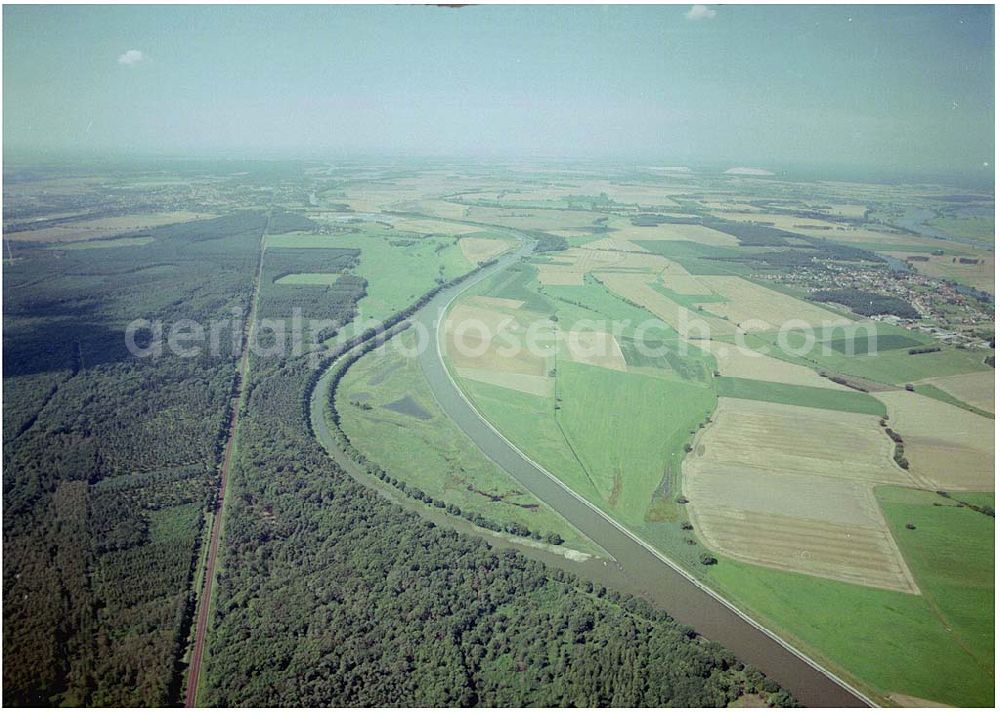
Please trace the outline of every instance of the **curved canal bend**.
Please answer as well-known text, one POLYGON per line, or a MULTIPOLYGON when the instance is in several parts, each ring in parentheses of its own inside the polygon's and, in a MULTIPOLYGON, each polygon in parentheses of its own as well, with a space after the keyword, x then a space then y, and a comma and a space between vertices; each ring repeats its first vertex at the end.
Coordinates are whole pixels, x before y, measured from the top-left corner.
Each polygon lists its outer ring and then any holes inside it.
MULTIPOLYGON (((439 323, 453 300, 471 287, 529 254, 533 243, 517 233, 523 247, 498 259, 497 263, 436 295, 409 320, 430 339, 417 358, 437 402, 448 417, 496 464, 611 555, 623 575, 649 599, 666 610, 676 620, 728 648, 742 660, 757 667, 786 688, 804 705, 828 707, 860 707, 874 704, 861 693, 772 634, 681 569, 671 561, 575 493, 509 442, 473 408, 444 365, 438 331, 439 323)), ((310 398, 315 431, 320 440, 332 440, 325 423, 321 424, 329 373, 335 368, 336 362, 319 381, 310 398)), ((335 442, 323 443, 327 449, 336 448, 335 442)))

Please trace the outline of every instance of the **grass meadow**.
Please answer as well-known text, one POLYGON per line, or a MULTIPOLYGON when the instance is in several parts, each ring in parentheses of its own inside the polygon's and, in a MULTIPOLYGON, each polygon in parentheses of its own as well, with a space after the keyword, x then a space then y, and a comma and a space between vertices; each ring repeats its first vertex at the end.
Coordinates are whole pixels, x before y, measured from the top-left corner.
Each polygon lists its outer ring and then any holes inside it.
POLYGON ((855 391, 846 391, 734 377, 720 377, 715 379, 716 389, 719 396, 753 400, 839 411, 844 411, 885 417, 886 413, 885 406, 869 394, 855 391))
POLYGON ((338 390, 337 406, 342 428, 355 447, 390 473, 421 489, 430 496, 497 522, 518 522, 533 531, 560 533, 567 547, 586 552, 595 552, 594 546, 548 506, 542 503, 483 454, 439 409, 416 359, 399 355, 393 347, 398 340, 412 349, 414 336, 404 332, 388 344, 388 351, 373 351, 361 358, 346 374, 338 390), (393 406, 403 400, 419 406, 408 414, 393 406))

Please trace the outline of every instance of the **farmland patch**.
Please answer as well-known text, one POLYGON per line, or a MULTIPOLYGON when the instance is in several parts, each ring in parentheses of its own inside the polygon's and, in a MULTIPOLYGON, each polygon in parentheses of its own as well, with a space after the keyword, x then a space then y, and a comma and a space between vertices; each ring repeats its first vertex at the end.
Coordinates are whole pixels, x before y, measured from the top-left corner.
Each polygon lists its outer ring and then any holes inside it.
POLYGON ((555 380, 551 377, 481 368, 458 367, 455 372, 462 378, 520 392, 526 394, 546 398, 552 396, 555 380))
POLYGON ((704 276, 699 280, 712 291, 725 297, 729 301, 722 303, 711 302, 703 305, 704 310, 734 322, 746 331, 755 332, 773 330, 792 320, 802 321, 811 326, 820 326, 830 324, 847 324, 851 321, 828 310, 735 276, 704 276))
POLYGON ((461 237, 458 242, 463 255, 471 264, 475 265, 493 258, 509 249, 511 244, 509 241, 495 239, 474 237, 461 237))
POLYGON ((717 362, 719 371, 722 376, 750 380, 788 384, 838 390, 843 390, 847 388, 821 376, 815 371, 805 366, 790 363, 749 349, 742 349, 735 345, 711 341, 701 342, 703 347, 711 351, 717 362))
POLYGON ((982 410, 995 414, 995 370, 989 370, 944 377, 938 377, 927 380, 924 383, 934 386, 944 391, 960 401, 982 410))
POLYGON ((875 354, 880 351, 908 348, 920 346, 923 342, 908 336, 899 334, 873 334, 860 334, 850 337, 843 337, 827 340, 824 344, 835 351, 849 356, 875 354))
POLYGON ((903 437, 905 455, 909 462, 909 470, 933 489, 980 490, 993 490, 995 486, 995 446, 994 421, 960 408, 920 394, 901 390, 880 393, 875 396, 888 407, 890 426, 903 437))
POLYGON ((566 357, 571 361, 625 372, 626 362, 621 348, 613 335, 605 332, 568 331, 560 335, 565 346, 566 357))
POLYGON ((734 333, 735 327, 726 321, 688 309, 675 302, 632 275, 608 272, 600 274, 598 279, 612 292, 645 309, 668 325, 683 336, 690 338, 706 338, 711 335, 728 334, 734 333))
POLYGON ((168 225, 212 218, 212 215, 187 211, 135 214, 69 222, 40 229, 4 233, 4 239, 16 241, 49 242, 80 241, 104 238, 120 234, 147 230, 168 225))
POLYGON ((705 543, 717 551, 741 561, 875 587, 914 592, 918 590, 877 506, 871 487, 879 483, 911 483, 906 473, 891 463, 892 444, 872 416, 722 397, 713 422, 701 435, 692 454, 683 462, 684 490, 694 525, 705 543))
MULTIPOLYGON (((882 417, 886 414, 885 406, 869 394, 847 389, 839 390, 814 386, 763 381, 745 378, 721 377, 715 380, 717 390, 720 396, 828 410, 864 414, 882 417)), ((829 382, 833 386, 837 386, 833 382, 829 382)))

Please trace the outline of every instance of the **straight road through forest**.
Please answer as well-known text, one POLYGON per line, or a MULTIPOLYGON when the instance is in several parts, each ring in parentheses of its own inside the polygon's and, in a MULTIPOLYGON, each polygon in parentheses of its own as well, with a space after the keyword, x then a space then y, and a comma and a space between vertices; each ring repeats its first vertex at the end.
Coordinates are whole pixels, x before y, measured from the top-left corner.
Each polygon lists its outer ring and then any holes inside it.
POLYGON ((220 468, 219 486, 214 504, 213 516, 208 549, 205 565, 202 591, 198 601, 197 617, 193 634, 193 642, 185 698, 185 707, 196 707, 199 682, 211 607, 217 556, 219 548, 226 491, 238 426, 242 400, 249 366, 249 346, 256 317, 266 238, 271 219, 270 211, 260 241, 258 263, 249 315, 243 330, 240 358, 235 379, 235 391, 231 400, 231 414, 226 445, 220 468))

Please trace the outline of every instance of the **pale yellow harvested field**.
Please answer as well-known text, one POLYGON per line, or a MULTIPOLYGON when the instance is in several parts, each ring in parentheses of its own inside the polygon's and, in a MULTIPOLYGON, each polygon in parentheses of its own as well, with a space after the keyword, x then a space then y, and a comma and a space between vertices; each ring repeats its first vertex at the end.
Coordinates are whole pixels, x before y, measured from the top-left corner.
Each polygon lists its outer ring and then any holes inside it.
MULTIPOLYGON (((625 238, 617 237, 613 234, 607 237, 603 237, 583 245, 584 248, 609 251, 634 252, 646 252, 644 249, 625 238)), ((558 231, 565 237, 571 237, 577 234, 573 231, 558 231)))
POLYGON ((657 228, 657 234, 648 238, 650 240, 664 240, 675 241, 680 240, 689 241, 711 246, 721 246, 736 247, 740 245, 738 239, 731 235, 701 225, 685 224, 663 224, 657 228))
POLYGON ((352 210, 363 213, 378 213, 384 208, 394 207, 399 208, 409 208, 407 201, 414 200, 420 196, 415 192, 402 192, 392 187, 384 187, 370 184, 345 190, 345 196, 325 197, 321 204, 332 204, 347 203, 352 210))
POLYGON ((728 220, 740 222, 752 222, 772 225, 779 229, 792 231, 796 229, 820 231, 833 233, 846 231, 839 230, 845 226, 836 222, 812 218, 807 218, 777 213, 759 213, 755 212, 737 213, 730 212, 724 215, 717 216, 728 220))
POLYGON ((675 209, 679 207, 678 203, 666 195, 663 191, 654 188, 632 187, 615 186, 608 188, 607 192, 611 198, 620 203, 671 209, 675 209))
POLYGON ((994 421, 966 410, 914 392, 902 391, 890 391, 871 394, 887 405, 890 426, 904 438, 904 453, 910 464, 910 472, 928 486, 937 489, 947 489, 993 491, 995 487, 995 446, 994 421))
POLYGON ((663 286, 676 293, 686 295, 700 295, 711 294, 712 290, 708 286, 701 282, 700 278, 692 275, 679 263, 668 261, 660 275, 660 281, 663 286))
MULTIPOLYGON (((499 373, 510 373, 541 377, 547 377, 556 336, 552 325, 544 323, 539 331, 532 325, 526 325, 513 315, 496 308, 484 308, 475 304, 459 303, 448 313, 444 325, 444 349, 454 367, 499 373), (533 333, 527 334, 530 326, 533 333)), ((529 380, 524 388, 539 389, 529 380)), ((485 378, 480 375, 471 378, 481 381, 485 378)), ((480 304, 482 298, 475 298, 480 304)))
POLYGON ((801 365, 793 364, 737 345, 711 341, 698 343, 704 348, 712 352, 716 359, 721 376, 751 379, 796 385, 843 390, 851 390, 821 376, 813 370, 801 365))
POLYGON ((734 334, 736 328, 733 324, 700 312, 689 310, 653 289, 644 282, 649 276, 622 273, 602 272, 596 276, 609 290, 641 306, 658 318, 662 320, 683 336, 690 339, 706 339, 714 335, 734 334))
POLYGON ((397 230, 424 234, 460 235, 481 231, 480 227, 442 221, 418 219, 393 220, 393 225, 397 230))
POLYGON ((662 274, 660 280, 664 287, 676 293, 683 295, 707 295, 712 294, 711 289, 701 281, 699 277, 684 273, 675 272, 668 270, 662 274))
POLYGON ((884 433, 877 417, 863 414, 722 397, 712 426, 701 440, 698 450, 710 455, 715 462, 767 470, 814 475, 873 483, 913 485, 909 474, 895 465, 892 459, 893 443, 884 433))
POLYGON ((742 212, 751 213, 756 210, 756 207, 748 203, 738 201, 718 200, 699 200, 701 206, 710 211, 714 211, 726 213, 731 212, 742 212))
POLYGON ((663 268, 668 261, 658 256, 646 253, 633 253, 581 248, 572 248, 551 256, 550 261, 537 264, 539 275, 538 279, 541 284, 558 285, 583 285, 583 276, 594 271, 617 269, 655 271, 663 268))
POLYGON ((945 391, 964 403, 995 414, 995 373, 993 369, 945 377, 936 377, 919 382, 933 385, 945 391))
POLYGON ((711 510, 698 516, 698 533, 709 547, 735 559, 759 565, 846 582, 857 585, 917 594, 919 590, 887 526, 877 527, 850 526, 818 520, 797 518, 780 515, 765 515, 747 510, 731 511, 711 510))
POLYGON ((507 241, 498 239, 465 237, 459 239, 459 245, 464 257, 471 263, 475 265, 488 260, 504 252, 510 248, 511 244, 507 241))
MULTIPOLYGON (((471 209, 461 205, 437 199, 427 199, 423 200, 416 200, 398 205, 399 209, 450 219, 467 219, 471 214, 471 209)), ((379 206, 375 205, 371 210, 377 210, 379 206)), ((387 201, 392 199, 387 196, 387 201)))
POLYGON ((679 205, 670 197, 671 192, 669 188, 661 186, 652 186, 637 184, 618 184, 607 181, 596 181, 589 184, 585 184, 586 192, 591 195, 605 193, 616 202, 628 205, 653 206, 665 208, 675 208, 679 205))
POLYGON ((609 268, 612 270, 642 270, 653 273, 658 273, 671 267, 682 269, 680 265, 669 260, 659 255, 648 253, 623 252, 619 263, 609 268))
POLYGON ((548 374, 546 357, 532 353, 525 348, 505 350, 504 345, 497 340, 489 341, 484 340, 477 334, 473 332, 463 334, 448 332, 445 336, 445 351, 449 360, 457 368, 465 368, 497 372, 508 372, 542 377, 548 374))
POLYGON ((136 214, 69 223, 52 227, 4 234, 4 238, 8 240, 38 242, 77 241, 109 237, 120 233, 140 231, 166 225, 216 217, 211 214, 182 211, 136 214))
POLYGON ((911 478, 891 461, 892 445, 873 416, 720 397, 716 414, 683 464, 684 490, 695 531, 710 548, 738 560, 868 586, 916 593, 917 588, 874 497, 873 485, 884 483, 912 485, 911 478))
POLYGON ((571 263, 584 273, 597 269, 623 265, 631 256, 626 254, 618 254, 614 252, 576 248, 571 248, 558 254, 560 261, 571 263))
POLYGON ((457 368, 456 373, 463 378, 509 389, 536 396, 545 397, 551 396, 553 392, 554 379, 546 376, 537 376, 512 372, 505 372, 488 369, 466 368, 457 368))
POLYGON ((626 371, 627 365, 619 345, 612 334, 601 332, 568 331, 560 335, 566 347, 566 358, 572 361, 619 371, 626 371))
POLYGON ((491 338, 505 331, 515 331, 517 327, 516 321, 513 316, 497 310, 463 303, 459 303, 449 312, 445 326, 446 331, 453 332, 458 331, 459 334, 480 334, 487 335, 491 338))
POLYGON ((812 210, 834 216, 855 219, 859 219, 864 217, 867 210, 867 206, 859 204, 845 204, 821 205, 820 204, 807 206, 812 210))
MULTIPOLYGON (((881 525, 882 517, 870 483, 846 480, 835 477, 821 476, 719 462, 709 451, 716 447, 713 442, 704 455, 692 458, 691 479, 684 491, 693 502, 696 495, 699 505, 724 510, 748 510, 762 515, 791 516, 801 519, 820 520, 835 524, 864 527, 877 527, 881 525)), ((709 439, 713 427, 705 436, 709 439)))
POLYGON ((656 226, 637 226, 632 224, 630 219, 619 216, 612 216, 607 225, 615 230, 607 236, 615 240, 629 241, 631 244, 638 240, 661 241, 692 241, 707 245, 720 246, 737 246, 740 242, 734 237, 726 234, 700 225, 688 224, 663 224, 656 226))
POLYGON ((538 282, 543 285, 584 285, 583 273, 571 266, 552 264, 537 264, 538 272, 538 282))
POLYGON ((810 326, 837 325, 849 324, 850 320, 816 305, 778 292, 736 276, 713 276, 700 276, 699 280, 714 292, 723 296, 730 301, 706 303, 702 305, 705 311, 727 319, 737 324, 747 332, 772 331, 793 320, 798 320, 810 326))
POLYGON ((917 255, 930 258, 926 261, 914 261, 910 262, 913 268, 920 273, 930 277, 950 279, 990 293, 995 294, 996 277, 995 272, 995 259, 992 253, 984 251, 977 253, 974 257, 981 262, 974 264, 963 264, 957 261, 956 256, 946 255, 937 256, 924 253, 894 251, 886 254, 905 260, 910 256, 917 255))
POLYGON ((497 308, 509 310, 519 310, 525 303, 521 300, 479 295, 469 297, 466 301, 475 305, 493 309, 497 308))

